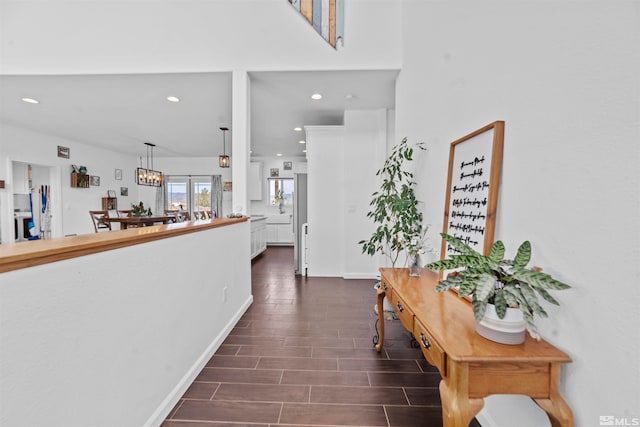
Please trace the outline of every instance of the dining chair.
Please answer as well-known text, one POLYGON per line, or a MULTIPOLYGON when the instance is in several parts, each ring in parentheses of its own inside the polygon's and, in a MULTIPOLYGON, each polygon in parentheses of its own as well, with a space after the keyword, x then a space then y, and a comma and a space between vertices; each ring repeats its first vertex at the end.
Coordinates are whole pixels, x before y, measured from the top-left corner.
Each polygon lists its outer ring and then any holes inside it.
POLYGON ((104 210, 92 211, 90 209, 89 213, 91 217, 95 232, 97 233, 101 230, 106 231, 112 231, 111 224, 108 222, 104 222, 102 218, 108 218, 109 214, 108 210, 104 210))
POLYGON ((175 209, 171 209, 169 210, 164 210, 164 216, 166 216, 174 218, 172 222, 182 222, 182 220, 179 214, 179 211, 175 209))
POLYGON ((133 211, 131 210, 117 210, 117 214, 119 218, 125 218, 132 217, 133 215, 133 211))

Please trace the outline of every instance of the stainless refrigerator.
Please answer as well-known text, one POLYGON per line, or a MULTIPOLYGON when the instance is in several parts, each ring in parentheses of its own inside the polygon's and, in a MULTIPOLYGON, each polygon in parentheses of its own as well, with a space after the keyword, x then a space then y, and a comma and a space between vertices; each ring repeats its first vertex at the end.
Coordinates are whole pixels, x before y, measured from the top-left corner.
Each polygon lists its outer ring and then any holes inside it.
POLYGON ((293 209, 294 252, 294 256, 295 274, 300 275, 306 275, 306 238, 305 238, 307 218, 307 173, 294 173, 294 180, 293 209))

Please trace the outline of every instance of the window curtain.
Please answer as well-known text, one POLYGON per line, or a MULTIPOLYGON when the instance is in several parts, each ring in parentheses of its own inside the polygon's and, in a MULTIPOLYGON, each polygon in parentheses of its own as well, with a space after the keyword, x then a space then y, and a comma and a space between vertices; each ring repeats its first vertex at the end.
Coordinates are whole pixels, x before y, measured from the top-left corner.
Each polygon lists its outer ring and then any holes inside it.
POLYGON ((164 214, 165 206, 165 184, 164 181, 160 187, 156 187, 155 202, 155 210, 153 211, 155 215, 162 215, 164 214))
POLYGON ((222 180, 221 175, 214 175, 212 181, 212 208, 216 213, 216 217, 219 218, 225 217, 222 210, 222 200, 223 196, 222 185, 222 180))

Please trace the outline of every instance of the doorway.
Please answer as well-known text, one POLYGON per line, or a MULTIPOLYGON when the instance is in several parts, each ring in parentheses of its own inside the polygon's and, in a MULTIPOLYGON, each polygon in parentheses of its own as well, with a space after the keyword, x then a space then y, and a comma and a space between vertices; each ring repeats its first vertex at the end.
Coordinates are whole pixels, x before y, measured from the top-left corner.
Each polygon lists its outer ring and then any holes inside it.
POLYGON ((59 167, 13 160, 9 162, 9 168, 8 175, 12 178, 8 189, 10 193, 6 199, 6 203, 0 212, 1 219, 0 239, 2 243, 44 239, 62 236, 62 231, 60 202, 60 178, 59 167))

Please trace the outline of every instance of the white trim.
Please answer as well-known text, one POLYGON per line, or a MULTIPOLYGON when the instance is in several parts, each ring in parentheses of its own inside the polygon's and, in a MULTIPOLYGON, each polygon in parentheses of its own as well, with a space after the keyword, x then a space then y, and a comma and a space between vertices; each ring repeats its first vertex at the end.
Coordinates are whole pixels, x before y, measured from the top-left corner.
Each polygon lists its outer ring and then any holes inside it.
POLYGON ((345 279, 370 279, 379 280, 379 274, 377 273, 348 273, 341 276, 345 279))
POLYGON ((242 316, 253 302, 253 297, 251 294, 247 300, 233 317, 197 360, 191 368, 187 371, 183 377, 144 424, 145 427, 160 426, 167 416, 195 379, 235 326, 242 316))

